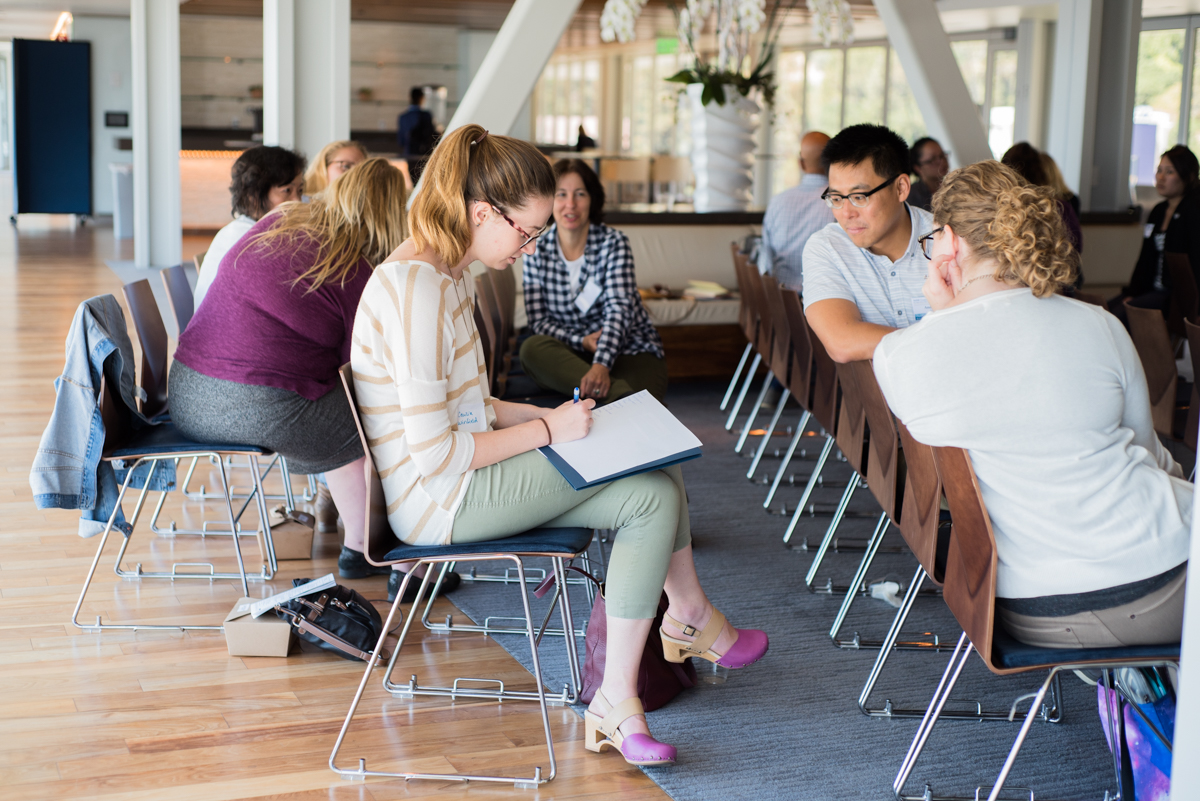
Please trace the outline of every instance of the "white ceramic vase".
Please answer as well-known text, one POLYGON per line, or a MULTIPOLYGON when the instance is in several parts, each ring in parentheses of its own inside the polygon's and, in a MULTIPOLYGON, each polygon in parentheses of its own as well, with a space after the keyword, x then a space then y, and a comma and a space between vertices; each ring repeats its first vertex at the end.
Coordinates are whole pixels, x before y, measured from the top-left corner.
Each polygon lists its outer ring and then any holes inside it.
POLYGON ((724 86, 726 102, 723 106, 712 102, 706 105, 701 102, 703 84, 688 84, 687 91, 692 108, 692 146, 691 159, 695 181, 694 205, 697 212, 748 210, 752 202, 754 154, 761 107, 752 97, 743 96, 733 84, 724 86))

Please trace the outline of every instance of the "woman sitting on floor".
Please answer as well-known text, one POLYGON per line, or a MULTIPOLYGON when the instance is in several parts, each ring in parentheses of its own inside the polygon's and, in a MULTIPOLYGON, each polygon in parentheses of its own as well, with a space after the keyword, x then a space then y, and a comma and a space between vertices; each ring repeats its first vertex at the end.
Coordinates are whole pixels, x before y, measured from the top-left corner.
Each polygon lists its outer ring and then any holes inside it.
POLYGON ((339 177, 371 157, 365 147, 356 141, 348 140, 339 140, 325 145, 313 160, 304 176, 304 195, 311 197, 324 190, 339 177))
POLYGON ((607 570, 607 657, 604 678, 587 713, 588 749, 596 751, 613 744, 633 764, 670 764, 676 748, 651 739, 637 695, 638 666, 664 586, 671 604, 661 634, 668 659, 698 656, 728 667, 743 667, 764 656, 768 639, 762 631, 735 629, 713 608, 701 588, 692 558, 689 518, 681 468, 675 466, 576 491, 536 449, 587 436, 594 399, 547 409, 490 398, 479 336, 473 325, 474 284, 467 266, 477 260, 493 269, 508 269, 522 252, 529 254, 550 216, 556 182, 547 161, 530 143, 504 136, 491 136, 479 125, 464 125, 442 139, 424 169, 423 185, 408 216, 412 235, 376 269, 364 291, 355 324, 351 359, 364 430, 381 477, 392 528, 405 543, 424 545, 495 540, 545 526, 616 529, 607 570))
POLYGON ((234 219, 218 231, 203 258, 194 295, 194 308, 199 308, 215 278, 224 257, 261 218, 285 202, 301 200, 300 190, 305 164, 304 158, 296 152, 281 147, 269 146, 257 146, 244 151, 235 162, 231 171, 232 212, 234 219))
POLYGON ((874 370, 891 408, 919 442, 968 449, 995 532, 998 559, 997 618, 1017 640, 1047 648, 1081 648, 1173 643, 1180 640, 1193 489, 1153 432, 1146 379, 1135 348, 1122 325, 1103 309, 1055 294, 1073 281, 1079 265, 1050 190, 1025 184, 1011 169, 989 160, 953 171, 933 199, 934 230, 921 241, 932 259, 924 293, 934 311, 913 327, 887 335, 874 351, 874 370))
POLYGON ((557 161, 553 169, 557 183, 553 206, 554 224, 524 261, 524 300, 528 323, 534 334, 520 348, 521 367, 542 387, 569 396, 577 386, 583 396, 607 403, 645 389, 662 401, 668 385, 662 343, 638 294, 631 249, 626 235, 601 223, 605 193, 594 171, 579 159, 557 161))
POLYGON ((202 442, 252 444, 285 456, 293 473, 324 475, 345 524, 345 544, 338 564, 342 578, 360 578, 383 571, 369 566, 363 555, 365 496, 362 447, 337 370, 350 358, 350 337, 359 300, 374 267, 405 238, 404 207, 406 192, 402 174, 384 159, 370 159, 307 204, 291 204, 257 224, 230 252, 204 303, 181 336, 168 379, 172 419, 184 435, 202 442))

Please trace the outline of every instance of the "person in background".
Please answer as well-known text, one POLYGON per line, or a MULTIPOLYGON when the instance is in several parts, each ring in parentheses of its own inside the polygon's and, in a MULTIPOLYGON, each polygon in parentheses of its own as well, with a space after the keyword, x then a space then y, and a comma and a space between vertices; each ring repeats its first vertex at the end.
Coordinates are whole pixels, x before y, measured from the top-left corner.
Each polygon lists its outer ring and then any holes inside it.
POLYGON ((811 235, 803 253, 803 297, 807 321, 835 362, 846 362, 869 359, 884 335, 919 321, 930 309, 922 293, 926 269, 918 238, 933 228, 931 213, 906 204, 909 188, 909 148, 900 136, 882 125, 862 124, 844 128, 825 147, 822 158, 829 171, 829 187, 822 196, 833 211, 836 222, 811 235))
POLYGON ((522 344, 520 355, 522 367, 541 387, 569 396, 577 386, 582 396, 608 403, 645 389, 661 401, 666 397, 667 373, 661 340, 643 304, 637 288, 632 252, 626 234, 602 224, 605 191, 594 171, 582 159, 556 161, 553 171, 557 183, 553 203, 553 225, 538 241, 535 251, 525 257, 523 276, 525 309, 532 335, 522 344))
POLYGON ((1124 301, 1128 298, 1133 306, 1165 310, 1169 307, 1171 287, 1170 277, 1165 268, 1163 253, 1183 253, 1188 255, 1191 267, 1200 286, 1200 163, 1194 153, 1184 145, 1176 145, 1162 155, 1155 176, 1155 189, 1164 199, 1153 208, 1144 227, 1143 244, 1128 285, 1108 305, 1109 310, 1125 323, 1126 319, 1124 301))
POLYGON ((784 287, 801 292, 803 251, 811 234, 835 221, 833 213, 821 196, 828 184, 827 169, 820 157, 830 137, 822 132, 810 131, 801 138, 799 164, 802 177, 798 185, 777 195, 770 200, 764 217, 758 264, 761 273, 770 274, 784 287))
MULTIPOLYGON (((711 604, 700 584, 692 554, 687 497, 679 465, 577 490, 536 449, 587 437, 595 401, 567 402, 552 410, 490 397, 479 338, 471 323, 474 286, 469 267, 476 260, 495 270, 510 269, 521 254, 530 255, 552 212, 556 182, 547 160, 532 144, 467 123, 442 139, 428 162, 425 189, 417 194, 408 218, 413 232, 375 271, 363 292, 353 333, 352 363, 364 430, 381 477, 392 529, 409 544, 448 545, 497 540, 543 526, 572 526, 615 530, 606 571, 606 659, 602 681, 585 715, 586 749, 597 752, 614 746, 630 764, 667 765, 676 761, 676 748, 651 738, 638 695, 639 666, 664 589, 670 603, 659 634, 666 659, 678 662, 691 655, 738 669, 764 657, 770 643, 764 631, 735 629, 711 604)), ((707 736, 718 736, 722 729, 714 725, 707 736)))
POLYGON ((229 250, 264 216, 283 203, 300 200, 305 161, 304 157, 294 151, 274 146, 257 146, 244 151, 235 162, 231 171, 232 221, 218 231, 203 258, 194 295, 194 307, 198 310, 217 275, 222 261, 229 250))
POLYGON ((351 140, 340 140, 326 144, 312 161, 304 175, 304 194, 310 197, 325 189, 335 180, 343 174, 370 157, 365 147, 359 143, 351 140))
POLYGON ((1078 218, 1081 211, 1080 199, 1067 185, 1058 164, 1049 153, 1042 151, 1040 155, 1043 167, 1049 186, 1054 193, 1057 199, 1066 202, 1074 211, 1078 218))
POLYGON ((432 114, 424 108, 425 92, 421 87, 413 87, 410 92, 411 105, 398 117, 398 140, 400 156, 406 160, 410 179, 414 185, 419 181, 424 162, 433 149, 437 136, 432 114))
POLYGON ((584 126, 581 123, 578 128, 577 137, 577 142, 574 149, 578 152, 597 148, 597 142, 586 133, 584 126))
MULTIPOLYGON (((1012 169, 1032 185, 1053 189, 1053 184, 1043 165, 1041 154, 1027 142, 1018 142, 1008 149, 1001 158, 1001 162, 1012 169)), ((1065 200, 1056 198, 1056 202, 1067 229, 1069 239, 1077 251, 1081 254, 1083 245, 1081 226, 1074 208, 1065 200)))
POLYGON ((183 435, 201 442, 233 442, 259 446, 286 457, 295 474, 323 474, 345 525, 345 541, 337 564, 342 578, 362 578, 381 571, 369 565, 363 556, 366 494, 363 454, 357 428, 337 372, 350 359, 351 335, 360 296, 375 267, 406 237, 405 211, 406 189, 401 173, 382 158, 364 161, 306 204, 292 203, 257 223, 230 252, 204 303, 181 336, 168 377, 172 420, 183 435))
POLYGON ((918 441, 936 447, 967 449, 995 535, 997 556, 996 617, 1015 639, 1042 648, 1093 648, 1178 643, 1181 635, 1194 489, 1153 431, 1146 377, 1132 341, 1118 321, 1098 307, 1057 294, 1073 283, 1079 264, 1051 189, 1030 185, 1006 166, 988 160, 951 172, 934 201, 934 229, 923 241, 929 257, 925 295, 933 310, 920 325, 885 337, 874 352, 873 367, 888 405, 918 441))
POLYGON ((931 207, 932 196, 936 193, 949 169, 949 155, 934 138, 924 137, 914 142, 909 152, 912 173, 916 174, 919 180, 912 183, 907 202, 911 205, 928 211, 931 207))

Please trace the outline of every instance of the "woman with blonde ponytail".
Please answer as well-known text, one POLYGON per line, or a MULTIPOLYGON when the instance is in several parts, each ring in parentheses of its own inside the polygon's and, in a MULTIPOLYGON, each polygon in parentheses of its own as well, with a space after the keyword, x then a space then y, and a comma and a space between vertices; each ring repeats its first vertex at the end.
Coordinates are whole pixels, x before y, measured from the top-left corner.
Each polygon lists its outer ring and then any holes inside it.
POLYGON ((1193 488, 1154 434, 1146 378, 1130 338, 1119 321, 1103 309, 1057 294, 1072 282, 1079 266, 1050 189, 1031 186, 998 162, 981 162, 950 173, 932 202, 935 228, 921 239, 930 263, 924 293, 934 311, 913 327, 887 335, 874 352, 874 370, 888 403, 916 439, 929 445, 967 448, 991 518, 998 552, 997 616, 1014 638, 1039 647, 1078 648, 1171 643, 1180 641, 1193 488))
MULTIPOLYGON (((593 399, 548 409, 498 400, 489 395, 482 348, 473 323, 474 284, 467 266, 477 260, 493 270, 509 269, 521 253, 530 254, 550 220, 556 181, 547 160, 530 144, 468 124, 444 136, 428 161, 408 218, 412 235, 375 270, 363 294, 355 323, 351 360, 364 428, 381 478, 393 531, 409 544, 436 545, 499 539, 547 525, 617 530, 606 573, 607 647, 604 677, 586 715, 588 750, 616 747, 631 764, 673 764, 677 749, 652 739, 636 691, 640 660, 664 588, 671 603, 661 633, 666 658, 679 662, 692 655, 734 668, 756 662, 768 649, 763 631, 734 629, 710 603, 701 588, 692 558, 686 492, 678 465, 576 492, 536 449, 588 436, 593 399)), ((400 582, 395 574, 388 594, 394 599, 400 582)))

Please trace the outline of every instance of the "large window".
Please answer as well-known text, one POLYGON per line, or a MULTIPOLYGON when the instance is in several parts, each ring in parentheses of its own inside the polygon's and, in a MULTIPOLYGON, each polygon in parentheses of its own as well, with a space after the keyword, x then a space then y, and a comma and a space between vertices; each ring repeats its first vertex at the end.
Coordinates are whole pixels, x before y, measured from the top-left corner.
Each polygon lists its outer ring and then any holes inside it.
POLYGON ((538 142, 549 144, 574 145, 578 137, 578 129, 582 125, 585 132, 594 139, 600 140, 599 112, 602 98, 601 75, 601 62, 597 59, 555 61, 547 66, 537 88, 535 119, 535 137, 538 142))

